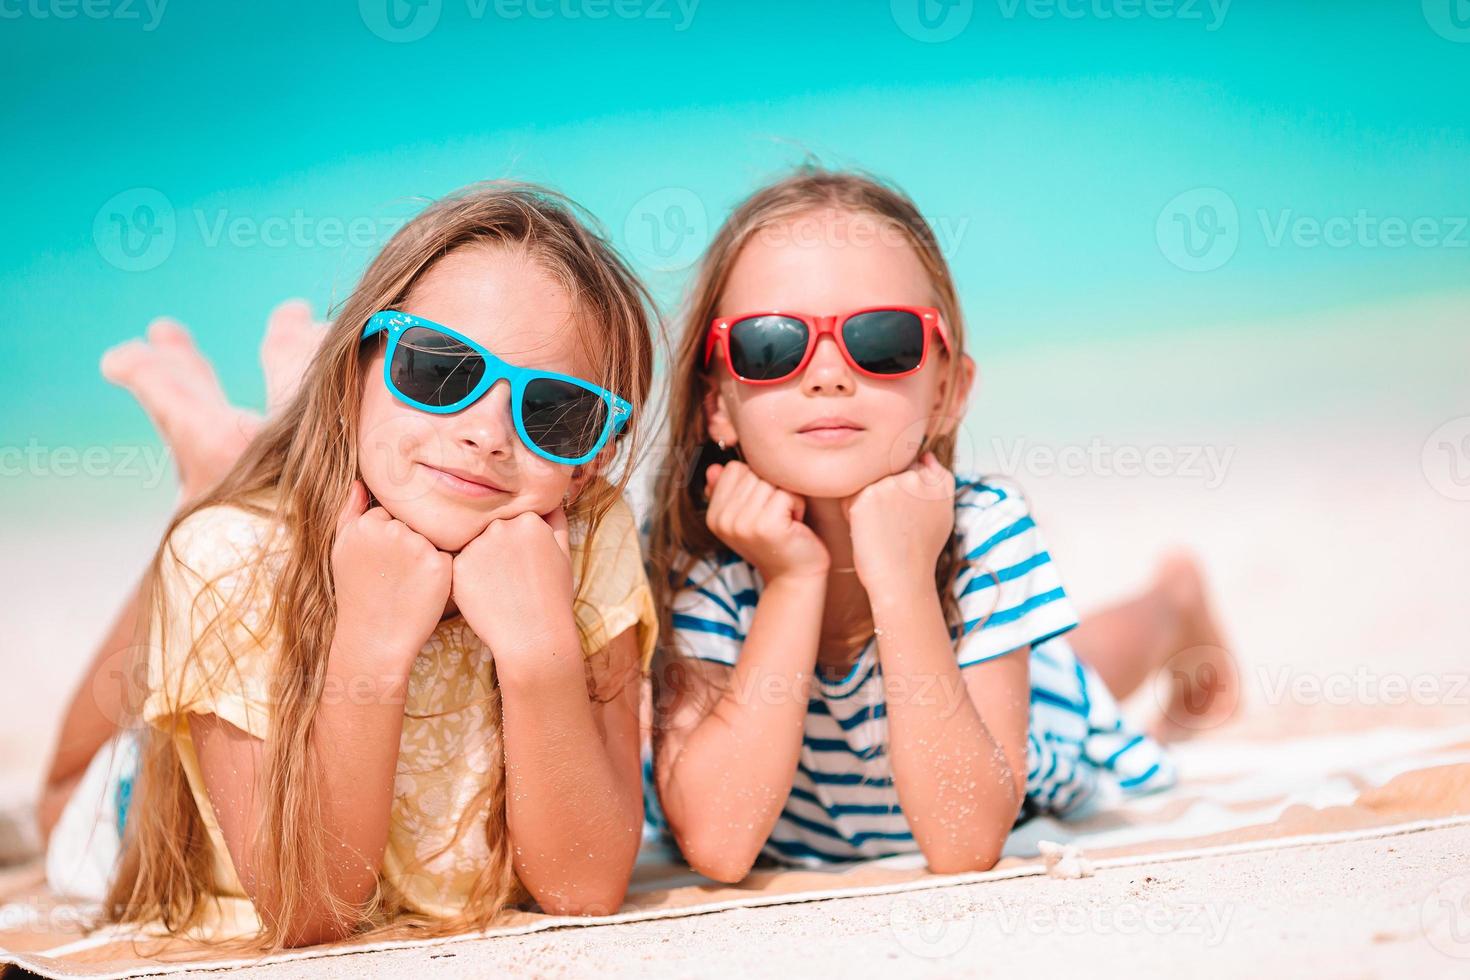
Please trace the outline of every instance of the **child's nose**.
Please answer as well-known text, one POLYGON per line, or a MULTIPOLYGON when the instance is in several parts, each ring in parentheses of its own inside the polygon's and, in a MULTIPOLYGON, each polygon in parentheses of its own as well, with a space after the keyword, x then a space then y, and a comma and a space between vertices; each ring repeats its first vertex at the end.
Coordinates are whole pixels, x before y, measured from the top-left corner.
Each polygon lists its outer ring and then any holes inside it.
POLYGON ((834 338, 829 335, 820 337, 802 377, 802 391, 808 394, 851 394, 855 388, 855 378, 846 360, 842 355, 834 338))
POLYGON ((510 457, 517 437, 511 411, 510 384, 499 380, 488 392, 472 405, 451 417, 451 436, 458 448, 475 454, 506 458, 510 457))

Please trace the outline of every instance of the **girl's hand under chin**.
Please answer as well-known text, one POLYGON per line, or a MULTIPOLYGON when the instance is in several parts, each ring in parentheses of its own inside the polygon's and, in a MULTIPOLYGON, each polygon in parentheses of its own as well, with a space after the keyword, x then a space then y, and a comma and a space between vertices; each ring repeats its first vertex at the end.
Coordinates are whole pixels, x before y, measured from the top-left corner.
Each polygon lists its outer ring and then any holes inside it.
POLYGON ((756 567, 767 584, 783 575, 826 575, 831 559, 822 541, 803 521, 806 499, 777 488, 759 477, 743 463, 712 464, 706 472, 710 503, 706 517, 707 526, 719 539, 756 567))
POLYGON ((356 480, 340 515, 331 557, 337 609, 335 641, 345 643, 344 649, 371 653, 380 667, 406 672, 438 624, 449 597, 452 565, 450 556, 437 550, 428 540, 378 507, 368 508, 366 487, 356 480))
POLYGON ((876 481, 842 502, 850 524, 855 566, 859 579, 870 594, 920 587, 932 591, 937 560, 954 526, 954 477, 930 452, 904 470, 876 481))
POLYGON ((492 522, 454 557, 452 593, 455 603, 475 634, 490 648, 502 673, 523 661, 553 655, 569 643, 580 657, 580 644, 572 611, 574 591, 567 519, 560 507, 543 517, 532 512, 492 522))

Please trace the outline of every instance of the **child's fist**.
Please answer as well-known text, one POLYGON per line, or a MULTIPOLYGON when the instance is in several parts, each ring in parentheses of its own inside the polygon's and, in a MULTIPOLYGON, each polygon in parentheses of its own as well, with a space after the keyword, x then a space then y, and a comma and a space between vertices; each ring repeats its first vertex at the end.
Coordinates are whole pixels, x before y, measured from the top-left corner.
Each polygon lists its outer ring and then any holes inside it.
POLYGON ((814 532, 802 522, 806 504, 805 498, 780 489, 761 479, 743 463, 712 464, 706 474, 711 502, 706 517, 707 526, 718 538, 757 568, 767 583, 782 575, 826 575, 830 562, 826 548, 814 532))
POLYGON ((575 636, 575 622, 572 613, 574 587, 566 518, 560 508, 543 517, 532 512, 492 522, 453 559, 453 597, 471 628, 501 662, 524 654, 540 654, 547 643, 566 639, 568 627, 575 636))
POLYGON ((843 502, 850 523, 855 567, 860 580, 869 591, 919 583, 932 587, 938 557, 954 526, 954 477, 930 452, 901 472, 878 480, 843 502))
POLYGON ((429 541, 379 507, 368 509, 366 488, 356 480, 339 515, 331 559, 337 607, 336 637, 350 642, 352 650, 368 653, 395 668, 408 669, 444 614, 450 591, 452 564, 450 556, 437 550, 429 541))

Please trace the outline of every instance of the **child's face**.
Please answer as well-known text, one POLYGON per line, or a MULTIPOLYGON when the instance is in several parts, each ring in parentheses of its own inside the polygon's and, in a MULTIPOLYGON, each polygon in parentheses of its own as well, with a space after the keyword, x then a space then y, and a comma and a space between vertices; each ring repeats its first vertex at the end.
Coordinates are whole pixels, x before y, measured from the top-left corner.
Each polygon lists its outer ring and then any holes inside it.
MULTIPOLYGON (((738 446, 747 464, 762 478, 793 493, 818 498, 843 498, 910 465, 917 457, 923 436, 954 427, 944 418, 946 356, 937 337, 921 370, 891 381, 864 376, 848 365, 831 336, 823 336, 803 372, 777 384, 749 385, 734 378, 721 355, 712 363, 710 384, 704 405, 709 436, 738 446), (822 420, 835 420, 835 427, 801 431, 822 420)), ((719 302, 717 317, 779 309, 822 315, 881 305, 935 305, 931 281, 914 250, 897 231, 870 216, 825 210, 801 215, 756 234, 741 250, 719 302)), ((967 358, 957 404, 962 406, 973 370, 967 358)))
MULTIPOLYGON (((548 514, 560 505, 571 484, 574 467, 547 461, 529 450, 519 438, 511 415, 509 383, 499 380, 483 397, 455 415, 437 415, 419 410, 397 399, 383 382, 383 352, 378 349, 364 374, 359 439, 359 466, 366 486, 387 511, 444 551, 456 553, 494 521, 529 512, 548 514)), ((572 301, 564 288, 522 252, 502 248, 464 247, 443 257, 416 283, 399 309, 456 330, 512 364, 586 377, 589 371, 580 353, 572 301)))

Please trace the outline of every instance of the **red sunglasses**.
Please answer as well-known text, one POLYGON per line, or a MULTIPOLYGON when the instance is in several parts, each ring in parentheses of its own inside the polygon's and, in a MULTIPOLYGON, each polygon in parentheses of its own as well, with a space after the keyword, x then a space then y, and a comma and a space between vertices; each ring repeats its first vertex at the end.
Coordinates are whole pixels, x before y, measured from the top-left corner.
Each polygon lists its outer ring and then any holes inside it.
POLYGON ((782 311, 757 312, 713 319, 707 335, 703 363, 707 369, 717 348, 722 350, 733 375, 746 384, 768 384, 783 381, 802 371, 811 359, 821 335, 830 333, 846 361, 857 371, 870 377, 890 379, 906 376, 920 369, 928 356, 932 335, 937 333, 947 352, 952 349, 947 330, 937 308, 912 306, 885 306, 864 308, 828 316, 782 311))

